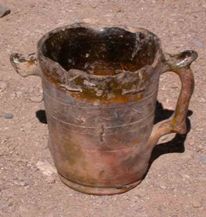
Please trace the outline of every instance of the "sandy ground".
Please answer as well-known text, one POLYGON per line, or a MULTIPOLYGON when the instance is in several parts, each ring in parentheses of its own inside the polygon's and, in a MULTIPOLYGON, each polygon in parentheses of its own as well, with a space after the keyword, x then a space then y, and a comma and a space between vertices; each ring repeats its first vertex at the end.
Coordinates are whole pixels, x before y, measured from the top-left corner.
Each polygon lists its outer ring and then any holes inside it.
MULTIPOLYGON (((206 47, 206 0, 176 0, 172 1, 166 0, 126 0, 113 1, 105 0, 79 0, 75 1, 67 0, 38 0, 34 1, 30 0, 2 0, 1 4, 6 4, 11 10, 11 14, 0 19, 0 165, 0 217, 108 217, 202 217, 206 216, 206 120, 206 111, 205 107, 206 97, 206 79, 205 75, 206 65, 205 51, 206 47), (42 91, 40 80, 34 77, 23 79, 16 75, 9 61, 9 55, 13 52, 29 53, 35 51, 38 39, 46 32, 58 26, 81 21, 92 22, 98 21, 107 24, 136 26, 146 28, 154 32, 161 38, 163 50, 166 52, 175 53, 188 49, 193 49, 198 52, 199 58, 192 66, 195 75, 196 85, 195 91, 190 104, 190 116, 191 128, 185 140, 181 138, 166 142, 172 138, 168 136, 159 142, 163 144, 154 153, 155 158, 145 179, 139 186, 125 194, 112 196, 91 196, 76 192, 62 184, 56 173, 50 153, 47 146, 48 133, 46 124, 41 123, 36 117, 36 112, 45 108, 42 103, 37 103, 41 98, 42 91)), ((160 88, 158 99, 167 109, 174 109, 180 84, 177 77, 170 72, 161 77, 160 88)))

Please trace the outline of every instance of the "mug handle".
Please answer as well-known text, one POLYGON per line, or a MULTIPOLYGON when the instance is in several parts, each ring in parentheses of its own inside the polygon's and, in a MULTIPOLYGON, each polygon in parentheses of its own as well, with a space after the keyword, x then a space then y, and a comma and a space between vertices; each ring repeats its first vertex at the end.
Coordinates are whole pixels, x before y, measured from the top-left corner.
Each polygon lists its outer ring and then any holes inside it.
POLYGON ((165 54, 164 56, 165 58, 163 64, 163 73, 168 72, 166 71, 171 71, 178 75, 180 79, 181 83, 181 89, 176 106, 176 108, 174 112, 170 118, 166 120, 160 122, 154 125, 151 135, 148 141, 148 146, 154 146, 158 143, 159 138, 167 134, 173 133, 184 134, 187 132, 186 120, 190 99, 192 95, 194 88, 194 78, 192 70, 190 68, 191 63, 199 56, 195 51, 187 50, 175 55, 165 54))

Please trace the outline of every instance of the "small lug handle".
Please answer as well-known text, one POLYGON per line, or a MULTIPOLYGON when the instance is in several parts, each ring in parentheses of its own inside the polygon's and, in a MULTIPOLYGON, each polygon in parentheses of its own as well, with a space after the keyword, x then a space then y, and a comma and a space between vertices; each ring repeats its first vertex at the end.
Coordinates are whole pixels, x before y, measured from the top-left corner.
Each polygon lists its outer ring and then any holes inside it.
MULTIPOLYGON (((10 61, 13 67, 18 74, 22 77, 34 76, 38 76, 41 77, 41 73, 38 66, 38 62, 35 53, 31 53, 27 55, 25 55, 17 53, 14 53, 10 55, 10 61)), ((42 99, 38 102, 40 102, 43 100, 43 96, 42 99)))
POLYGON ((23 77, 34 76, 40 76, 41 78, 41 74, 40 71, 38 67, 38 63, 37 58, 35 53, 31 53, 27 55, 25 55, 17 53, 14 53, 10 55, 10 61, 15 70, 19 75, 23 77))

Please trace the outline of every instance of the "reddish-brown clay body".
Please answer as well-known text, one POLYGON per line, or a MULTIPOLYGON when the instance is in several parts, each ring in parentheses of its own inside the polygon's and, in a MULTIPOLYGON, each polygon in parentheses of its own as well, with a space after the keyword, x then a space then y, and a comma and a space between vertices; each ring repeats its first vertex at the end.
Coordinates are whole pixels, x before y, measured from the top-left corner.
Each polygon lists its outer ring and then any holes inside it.
POLYGON ((61 180, 72 188, 85 193, 102 195, 122 193, 129 190, 139 184, 147 171, 151 153, 154 146, 161 136, 172 132, 179 133, 186 133, 185 120, 190 98, 193 90, 194 82, 192 73, 189 66, 198 55, 193 51, 186 51, 176 55, 163 54, 159 40, 153 33, 143 29, 125 29, 114 27, 91 26, 84 24, 76 24, 59 28, 45 35, 39 42, 37 59, 41 70, 30 70, 25 74, 25 70, 30 69, 32 64, 37 64, 32 55, 27 59, 17 54, 11 55, 11 61, 18 73, 23 76, 34 75, 41 75, 49 132, 49 146, 61 180), (171 118, 158 124, 153 127, 154 114, 158 89, 159 76, 166 71, 173 71, 180 77, 182 84, 182 89, 177 104, 176 110, 171 118))

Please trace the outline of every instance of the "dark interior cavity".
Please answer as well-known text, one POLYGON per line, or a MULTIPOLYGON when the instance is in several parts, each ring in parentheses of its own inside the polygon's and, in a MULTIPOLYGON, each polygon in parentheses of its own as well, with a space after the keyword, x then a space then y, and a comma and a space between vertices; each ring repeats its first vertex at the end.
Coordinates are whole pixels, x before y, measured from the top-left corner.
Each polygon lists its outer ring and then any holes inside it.
POLYGON ((135 71, 146 65, 149 65, 153 63, 157 49, 157 41, 155 36, 151 33, 140 32, 132 33, 120 28, 115 27, 98 30, 82 27, 77 27, 75 28, 70 28, 51 34, 46 40, 43 47, 43 55, 60 64, 65 70, 76 69, 81 70, 91 74, 102 75, 111 75, 119 73, 122 71, 135 71))

